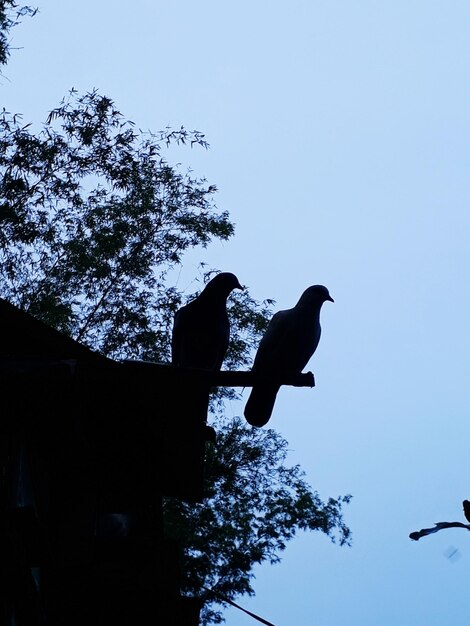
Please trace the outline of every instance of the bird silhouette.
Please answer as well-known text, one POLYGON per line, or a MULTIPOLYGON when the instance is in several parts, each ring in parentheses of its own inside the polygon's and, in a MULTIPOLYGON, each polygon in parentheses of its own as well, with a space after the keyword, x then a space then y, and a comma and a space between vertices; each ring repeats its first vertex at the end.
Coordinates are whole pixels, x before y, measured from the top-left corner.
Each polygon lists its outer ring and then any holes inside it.
POLYGON ((269 382, 269 376, 278 379, 284 375, 290 375, 300 373, 313 355, 319 343, 321 331, 320 322, 320 309, 325 301, 335 302, 330 295, 327 288, 321 285, 314 285, 309 287, 304 291, 296 305, 290 309, 277 312, 272 318, 260 343, 253 363, 252 372, 265 377, 267 381, 254 385, 245 407, 244 416, 251 425, 260 427, 266 424, 271 416, 277 393, 281 384, 274 382, 269 382))
POLYGON ((234 273, 224 272, 218 274, 208 282, 199 296, 178 310, 175 315, 172 336, 172 364, 179 366, 199 368, 218 371, 220 369, 228 347, 230 335, 230 324, 226 308, 227 298, 234 289, 243 289, 234 273))
POLYGON ((470 522, 470 501, 468 500, 464 500, 463 502, 463 506, 464 514, 468 522, 470 522))

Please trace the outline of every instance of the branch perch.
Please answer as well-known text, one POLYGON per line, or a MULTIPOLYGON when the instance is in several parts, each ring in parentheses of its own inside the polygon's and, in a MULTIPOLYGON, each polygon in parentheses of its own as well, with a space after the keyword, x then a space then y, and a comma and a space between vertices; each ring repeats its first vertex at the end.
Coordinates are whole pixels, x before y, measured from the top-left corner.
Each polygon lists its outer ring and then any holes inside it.
POLYGON ((418 531, 413 532, 409 534, 410 539, 417 541, 422 537, 435 533, 443 529, 450 528, 463 528, 470 531, 470 524, 466 524, 459 522, 437 522, 434 527, 430 528, 422 529, 418 531))
POLYGON ((170 364, 141 361, 124 360, 123 364, 128 371, 133 370, 137 376, 152 376, 158 375, 160 379, 165 378, 169 381, 185 381, 198 382, 215 387, 219 386, 232 387, 251 387, 256 384, 273 383, 298 387, 315 387, 315 379, 312 372, 291 374, 287 373, 279 376, 261 376, 249 371, 220 371, 216 372, 202 369, 174 366, 170 364))
MULTIPOLYGON (((470 530, 470 523, 466 524, 459 522, 437 522, 433 528, 422 529, 418 531, 413 532, 409 534, 410 539, 417 541, 422 537, 431 534, 435 533, 443 529, 450 528, 465 528, 466 530, 470 530)), ((464 514, 468 522, 470 522, 470 500, 465 500, 462 502, 464 514)))

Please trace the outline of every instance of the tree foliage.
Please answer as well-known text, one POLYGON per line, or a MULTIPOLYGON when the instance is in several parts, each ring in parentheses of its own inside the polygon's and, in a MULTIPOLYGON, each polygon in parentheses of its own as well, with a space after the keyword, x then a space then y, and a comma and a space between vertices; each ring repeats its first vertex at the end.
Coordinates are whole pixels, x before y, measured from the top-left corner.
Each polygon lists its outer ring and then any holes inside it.
POLYGON ((34 16, 37 10, 25 5, 19 6, 16 0, 0 0, 0 65, 5 65, 9 59, 11 46, 10 48, 9 34, 11 29, 20 23, 21 18, 27 15, 34 16))
MULTIPOLYGON (((165 512, 169 522, 167 531, 170 536, 185 547, 181 557, 184 576, 183 586, 186 593, 204 597, 214 601, 214 597, 206 593, 209 588, 231 599, 238 595, 255 595, 251 584, 254 565, 267 561, 272 564, 280 562, 280 554, 298 530, 319 530, 341 545, 350 543, 350 532, 342 519, 342 505, 350 501, 350 496, 345 496, 323 502, 305 481, 304 473, 298 465, 289 467, 286 463, 287 443, 274 429, 254 429, 246 425, 240 417, 219 424, 217 444, 209 449, 206 460, 206 486, 207 500, 201 504, 190 504, 174 499, 166 499, 165 512)), ((221 611, 207 604, 202 615, 202 624, 223 622, 221 611)))
POLYGON ((212 238, 227 239, 234 231, 226 213, 216 211, 213 199, 216 188, 168 163, 161 152, 173 143, 207 146, 201 133, 167 129, 157 135, 143 133, 123 118, 110 99, 95 92, 79 97, 74 92, 56 109, 51 112, 41 132, 35 135, 17 116, 4 112, 0 120, 0 267, 3 295, 19 306, 84 343, 112 357, 163 359, 167 352, 168 329, 173 311, 181 300, 177 290, 165 288, 167 275, 180 261, 185 249, 196 246, 206 246, 212 238))

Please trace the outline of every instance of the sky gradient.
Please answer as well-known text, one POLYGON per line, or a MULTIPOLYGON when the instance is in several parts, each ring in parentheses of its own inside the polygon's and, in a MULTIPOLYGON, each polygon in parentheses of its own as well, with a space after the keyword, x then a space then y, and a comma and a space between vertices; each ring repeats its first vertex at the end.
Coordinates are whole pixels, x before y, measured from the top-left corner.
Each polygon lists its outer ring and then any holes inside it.
MULTIPOLYGON (((113 2, 38 0, 39 14, 11 32, 14 50, 1 82, 5 109, 24 114, 24 122, 40 123, 73 86, 81 93, 97 88, 141 128, 156 131, 168 125, 203 131, 211 149, 178 150, 177 159, 219 187, 217 206, 228 211, 237 228, 233 239, 187 255, 178 285, 190 289, 201 258, 211 267, 234 272, 256 299, 274 298, 276 310, 292 307, 306 286, 325 283, 336 302, 322 307, 322 340, 308 367, 316 374, 316 389, 281 389, 270 425, 290 441, 291 463, 300 463, 322 498, 351 493, 354 497, 344 516, 353 533, 353 547, 339 547, 320 534, 299 534, 288 546, 280 565, 258 567, 254 584, 256 598, 240 598, 239 603, 280 626, 469 626, 470 538, 462 529, 447 530, 412 543, 407 534, 438 521, 464 521, 461 502, 470 496, 468 469, 470 390, 469 202, 470 170, 470 3, 463 1, 294 0, 223 3, 213 0, 160 2, 140 0, 120 6, 113 2)), ((234 608, 226 612, 227 626, 246 626, 257 623, 234 608)), ((233 402, 228 413, 242 414, 244 404, 233 402)))

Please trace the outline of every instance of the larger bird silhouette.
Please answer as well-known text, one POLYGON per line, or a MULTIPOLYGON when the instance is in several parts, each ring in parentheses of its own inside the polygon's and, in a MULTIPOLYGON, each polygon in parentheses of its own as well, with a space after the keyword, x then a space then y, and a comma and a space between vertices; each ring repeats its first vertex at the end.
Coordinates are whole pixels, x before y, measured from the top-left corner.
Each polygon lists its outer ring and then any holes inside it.
POLYGON ((269 378, 279 379, 284 375, 289 375, 301 373, 315 351, 319 342, 321 333, 320 318, 320 310, 325 301, 334 302, 327 288, 321 285, 314 285, 309 287, 304 291, 296 305, 291 309, 279 311, 273 316, 259 345, 252 369, 253 372, 266 378, 266 382, 255 384, 246 403, 244 414, 246 419, 251 425, 260 427, 266 424, 271 416, 277 393, 280 387, 278 382, 270 382, 269 378))
POLYGON ((200 368, 219 371, 228 347, 230 335, 230 325, 226 307, 227 298, 234 289, 243 289, 234 273, 224 272, 217 275, 207 283, 200 295, 177 311, 175 315, 172 336, 172 363, 177 366, 200 368))

